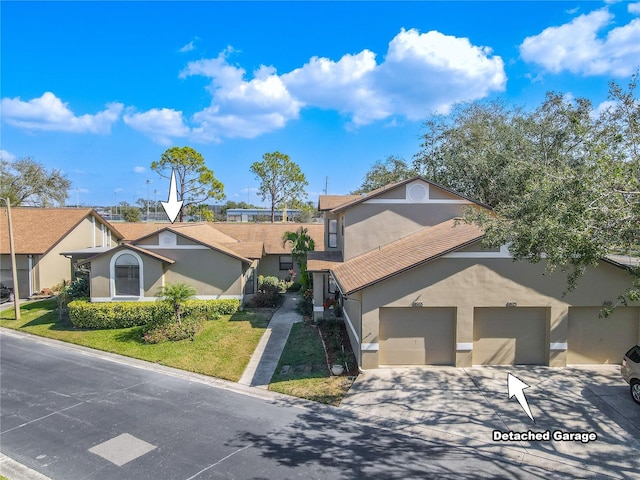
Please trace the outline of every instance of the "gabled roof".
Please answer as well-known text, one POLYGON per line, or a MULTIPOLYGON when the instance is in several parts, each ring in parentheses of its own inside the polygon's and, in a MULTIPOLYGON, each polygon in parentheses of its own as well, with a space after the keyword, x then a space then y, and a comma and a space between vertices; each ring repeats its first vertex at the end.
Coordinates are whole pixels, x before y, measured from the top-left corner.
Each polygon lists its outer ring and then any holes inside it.
POLYGON ((244 257, 251 259, 261 259, 264 254, 264 244, 261 242, 236 242, 234 243, 225 244, 224 246, 244 257))
POLYGON ((307 270, 310 272, 330 271, 340 265, 343 261, 343 256, 341 251, 312 251, 307 253, 307 270))
POLYGON ((344 204, 360 199, 362 195, 319 195, 318 211, 325 211, 332 210, 337 207, 344 204))
POLYGON ((150 250, 145 249, 128 243, 123 243, 106 251, 97 254, 89 258, 79 261, 78 264, 81 265, 87 263, 89 263, 93 260, 107 254, 112 253, 118 250, 124 249, 128 249, 145 255, 166 263, 170 264, 174 264, 176 262, 174 260, 162 255, 160 255, 150 250))
POLYGON ((216 250, 247 263, 252 264, 250 260, 229 247, 230 244, 235 244, 239 243, 237 240, 217 230, 210 223, 181 223, 179 224, 165 224, 165 227, 155 231, 128 243, 136 244, 137 242, 163 231, 169 231, 212 249, 216 250))
POLYGON ((288 231, 296 231, 301 227, 306 228, 309 235, 314 241, 316 250, 324 250, 324 224, 318 223, 308 224, 286 223, 241 223, 237 222, 223 223, 217 222, 211 225, 217 229, 233 238, 243 242, 262 242, 264 245, 264 249, 267 254, 288 254, 291 250, 291 244, 282 245, 282 235, 288 231))
MULTIPOLYGON (((12 207, 11 212, 15 250, 15 254, 45 254, 62 240, 89 215, 95 217, 96 221, 107 226, 117 238, 123 237, 114 227, 103 219, 92 208, 45 208, 23 207, 12 207)), ((7 212, 6 208, 0 208, 0 253, 9 254, 9 242, 7 212)))
POLYGON ((168 223, 154 223, 132 222, 116 223, 119 232, 122 234, 124 241, 131 241, 143 237, 160 230, 171 225, 168 223))
POLYGON ((333 268, 332 271, 343 293, 349 294, 402 273, 410 269, 480 240, 484 235, 483 231, 475 225, 463 223, 460 219, 451 219, 436 225, 424 228, 415 233, 349 260, 333 268))
MULTIPOLYGON (((376 197, 384 193, 413 182, 419 180, 434 186, 460 198, 481 206, 488 209, 492 209, 487 205, 483 204, 475 200, 460 194, 448 188, 420 176, 416 176, 402 181, 386 185, 363 195, 358 195, 357 198, 353 198, 338 205, 330 209, 332 213, 339 213, 351 207, 376 197)), ((345 197, 355 197, 350 194, 345 197)))

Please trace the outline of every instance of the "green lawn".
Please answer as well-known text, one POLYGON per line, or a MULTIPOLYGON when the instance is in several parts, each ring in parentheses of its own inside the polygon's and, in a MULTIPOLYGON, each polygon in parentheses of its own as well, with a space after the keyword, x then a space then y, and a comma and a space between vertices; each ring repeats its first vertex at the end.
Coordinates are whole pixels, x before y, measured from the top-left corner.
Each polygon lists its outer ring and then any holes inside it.
POLYGON ((128 356, 185 370, 234 381, 238 381, 265 329, 270 318, 267 314, 247 311, 225 316, 218 320, 207 321, 204 329, 195 337, 194 341, 186 340, 156 344, 145 344, 142 340, 142 327, 108 330, 78 330, 67 320, 58 320, 56 299, 37 302, 21 306, 21 321, 13 320, 15 314, 11 308, 0 313, 0 326, 18 330, 41 336, 128 356))
POLYGON ((339 376, 331 376, 326 363, 324 351, 317 327, 307 322, 294 324, 275 373, 269 386, 270 390, 319 402, 338 406, 353 382, 353 377, 339 376), (287 374, 281 374, 281 368, 287 364, 292 368, 287 374), (300 368, 295 372, 292 367, 309 367, 308 369, 300 368))

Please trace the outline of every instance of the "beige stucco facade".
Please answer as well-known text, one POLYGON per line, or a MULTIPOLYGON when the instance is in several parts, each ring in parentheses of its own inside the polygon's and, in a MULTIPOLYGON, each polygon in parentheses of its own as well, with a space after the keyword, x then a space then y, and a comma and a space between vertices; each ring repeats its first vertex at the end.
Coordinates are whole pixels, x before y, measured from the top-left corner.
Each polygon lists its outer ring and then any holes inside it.
MULTIPOLYGON (((380 310, 395 308, 427 309, 432 307, 455 308, 455 365, 461 367, 474 365, 474 349, 498 348, 496 344, 486 340, 482 344, 474 334, 474 324, 490 322, 480 309, 506 309, 514 318, 531 319, 522 323, 524 329, 531 323, 543 324, 543 338, 533 333, 530 342, 542 342, 544 350, 541 362, 516 359, 515 363, 537 363, 564 367, 567 363, 570 307, 590 307, 590 313, 599 312, 604 303, 615 301, 617 295, 629 285, 630 277, 625 270, 604 262, 586 272, 576 290, 563 295, 566 290, 566 276, 561 273, 544 274, 544 265, 516 262, 510 259, 454 258, 441 258, 360 291, 362 301, 362 338, 368 338, 361 354, 363 369, 379 367, 380 333, 380 310)), ((638 340, 638 325, 640 321, 638 304, 619 308, 619 312, 613 315, 623 315, 635 322, 635 338, 627 338, 621 349, 638 340)), ((493 318, 497 331, 502 320, 502 314, 496 314, 493 318)), ((599 352, 593 351, 593 363, 598 363, 599 352)), ((401 326, 395 333, 401 337, 403 333, 401 326)), ((476 353, 476 363, 487 363, 479 359, 476 353)), ((603 325, 610 319, 600 319, 603 325)), ((608 361, 620 361, 621 356, 608 361)), ((505 350, 504 355, 512 355, 505 350)))
POLYGON ((604 307, 616 303, 618 296, 631 285, 632 277, 626 269, 604 261, 585 272, 574 291, 567 292, 567 275, 561 272, 546 273, 544 263, 514 262, 506 246, 487 249, 469 228, 465 234, 442 227, 464 214, 466 208, 483 206, 420 178, 414 178, 361 197, 346 196, 342 205, 332 197, 325 212, 325 249, 342 253, 343 261, 318 259, 314 279, 314 316, 317 320, 323 316, 323 302, 330 294, 327 289, 328 277, 335 277, 337 285, 348 285, 341 293, 345 321, 358 363, 364 369, 389 365, 444 364, 459 366, 484 365, 538 364, 557 367, 579 363, 619 363, 629 346, 640 341, 640 303, 618 306, 610 318, 599 318, 604 307), (403 245, 413 245, 411 252, 435 252, 419 258, 409 252, 403 245), (335 247, 330 246, 331 223, 335 226, 335 247))
MULTIPOLYGON (((72 267, 71 260, 60 253, 64 252, 87 248, 115 246, 117 241, 109 227, 93 215, 89 215, 44 252, 35 252, 31 254, 20 254, 16 255, 17 272, 19 281, 19 294, 20 298, 26 298, 47 288, 51 288, 64 282, 70 281, 72 277, 72 267)), ((10 255, 1 255, 1 263, 0 282, 8 286, 12 287, 10 255)), ((33 225, 32 228, 46 228, 46 225, 33 225)), ((19 249, 20 245, 15 246, 19 249)))
POLYGON ((127 300, 149 301, 158 298, 160 287, 173 283, 185 283, 196 289, 196 297, 201 299, 234 298, 243 299, 245 284, 249 275, 249 268, 256 268, 257 262, 251 262, 224 251, 204 245, 193 240, 171 232, 161 232, 144 238, 131 247, 123 245, 91 259, 91 300, 97 302, 127 300), (139 277, 140 291, 139 295, 116 296, 115 276, 115 267, 118 257, 127 254, 135 258, 139 267, 139 277))

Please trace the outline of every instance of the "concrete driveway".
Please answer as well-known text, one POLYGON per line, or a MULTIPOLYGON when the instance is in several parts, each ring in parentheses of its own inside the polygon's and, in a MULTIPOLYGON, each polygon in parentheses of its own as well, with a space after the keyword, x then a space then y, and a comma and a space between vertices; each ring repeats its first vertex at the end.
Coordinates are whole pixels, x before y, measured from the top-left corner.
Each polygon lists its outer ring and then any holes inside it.
POLYGON ((452 367, 423 367, 370 370, 359 376, 340 407, 365 415, 391 428, 409 431, 428 439, 458 444, 509 457, 516 462, 548 467, 552 464, 557 472, 569 472, 578 467, 592 474, 602 474, 618 478, 638 478, 640 470, 640 406, 632 402, 627 385, 620 377, 618 365, 555 369, 537 366, 456 368, 452 367), (594 432, 598 440, 586 442, 571 440, 509 441, 493 440, 495 430, 502 432, 557 432, 594 432), (514 396, 509 400, 507 389, 507 373, 513 374, 531 387, 524 390, 535 421, 531 421, 514 396))

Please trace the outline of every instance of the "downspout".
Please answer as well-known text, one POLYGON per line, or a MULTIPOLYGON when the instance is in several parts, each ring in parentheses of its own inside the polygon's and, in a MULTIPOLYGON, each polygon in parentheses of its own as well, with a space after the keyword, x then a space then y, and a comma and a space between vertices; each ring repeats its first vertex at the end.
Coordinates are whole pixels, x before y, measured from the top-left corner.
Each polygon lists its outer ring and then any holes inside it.
POLYGON ((95 217, 92 216, 92 247, 95 248, 96 246, 96 240, 95 221, 95 217))
POLYGON ((29 253, 28 258, 28 275, 29 293, 29 297, 31 297, 33 293, 33 255, 29 253))

